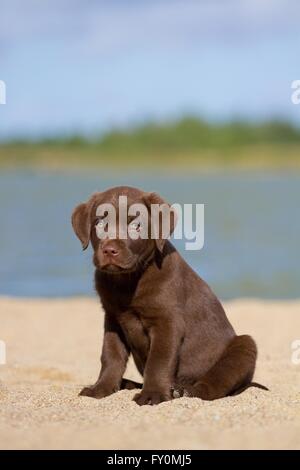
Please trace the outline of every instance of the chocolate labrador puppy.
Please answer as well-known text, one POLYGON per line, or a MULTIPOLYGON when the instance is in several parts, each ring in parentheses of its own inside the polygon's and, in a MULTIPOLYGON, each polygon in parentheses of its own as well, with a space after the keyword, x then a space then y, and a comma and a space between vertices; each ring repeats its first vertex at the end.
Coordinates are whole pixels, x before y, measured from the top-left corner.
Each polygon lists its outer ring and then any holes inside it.
MULTIPOLYGON (((99 377, 95 384, 81 390, 80 395, 98 398, 105 397, 123 388, 142 388, 133 398, 138 405, 153 405, 182 395, 212 400, 238 393, 251 385, 256 363, 257 351, 255 343, 249 335, 237 336, 219 301, 210 288, 188 265, 169 241, 165 239, 141 239, 99 238, 96 231, 103 223, 103 218, 97 216, 97 207, 105 202, 113 204, 118 214, 118 196, 127 196, 129 205, 136 203, 144 204, 150 210, 151 204, 162 204, 166 202, 156 194, 129 187, 117 187, 93 195, 88 201, 77 206, 72 215, 72 225, 85 250, 91 242, 94 251, 95 285, 105 312, 105 329, 101 361, 102 365, 99 377), (130 352, 144 380, 143 385, 122 378, 130 352)), ((129 218, 126 222, 131 230, 139 231, 139 226, 129 218)))

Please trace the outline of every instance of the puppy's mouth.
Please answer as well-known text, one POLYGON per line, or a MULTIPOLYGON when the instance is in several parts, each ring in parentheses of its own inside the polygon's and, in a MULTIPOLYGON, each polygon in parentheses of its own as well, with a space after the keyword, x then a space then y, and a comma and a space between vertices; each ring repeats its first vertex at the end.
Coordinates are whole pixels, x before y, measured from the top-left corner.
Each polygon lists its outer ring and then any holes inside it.
POLYGON ((122 264, 117 262, 118 261, 108 261, 104 263, 98 262, 97 264, 97 268, 101 271, 109 273, 127 273, 132 272, 136 270, 136 262, 134 261, 130 261, 132 262, 122 264))
POLYGON ((103 267, 98 268, 100 271, 111 274, 121 274, 132 273, 136 271, 136 267, 134 266, 129 268, 125 268, 117 265, 111 264, 113 265, 107 265, 103 267))
POLYGON ((103 271, 114 273, 118 273, 124 270, 124 268, 123 267, 113 263, 114 264, 110 264, 100 265, 99 268, 102 272, 103 271))

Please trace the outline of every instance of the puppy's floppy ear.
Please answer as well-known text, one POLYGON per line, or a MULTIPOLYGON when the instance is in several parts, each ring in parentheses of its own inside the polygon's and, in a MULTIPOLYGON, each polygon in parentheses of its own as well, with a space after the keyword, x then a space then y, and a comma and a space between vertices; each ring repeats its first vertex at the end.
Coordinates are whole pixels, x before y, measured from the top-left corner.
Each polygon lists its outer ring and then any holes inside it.
POLYGON ((158 235, 158 238, 155 239, 156 245, 159 251, 162 252, 165 244, 166 239, 173 233, 176 223, 176 213, 174 209, 171 209, 171 205, 164 200, 161 196, 154 192, 149 193, 145 193, 144 200, 151 214, 151 205, 153 204, 161 206, 164 205, 169 208, 169 229, 167 234, 163 234, 162 212, 159 212, 159 220, 157 221, 153 220, 152 215, 151 218, 151 223, 157 223, 160 225, 157 227, 155 227, 155 231, 158 235))
POLYGON ((73 229, 75 233, 81 242, 83 250, 84 250, 88 247, 90 239, 90 232, 91 228, 90 223, 90 212, 88 207, 88 203, 80 203, 74 210, 72 214, 72 220, 71 218, 73 229))

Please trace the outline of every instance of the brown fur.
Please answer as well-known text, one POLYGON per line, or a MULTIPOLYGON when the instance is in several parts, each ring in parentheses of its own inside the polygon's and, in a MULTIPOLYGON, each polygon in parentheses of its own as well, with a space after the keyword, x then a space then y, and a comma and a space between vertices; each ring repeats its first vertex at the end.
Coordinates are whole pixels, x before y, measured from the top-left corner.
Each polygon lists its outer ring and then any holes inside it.
POLYGON ((148 206, 152 203, 164 203, 162 199, 154 193, 146 193, 135 188, 119 187, 93 195, 87 203, 81 204, 74 210, 72 217, 73 227, 85 250, 91 240, 94 251, 95 285, 105 312, 105 331, 101 361, 102 365, 99 377, 95 384, 82 390, 81 395, 102 398, 123 388, 143 388, 133 399, 140 405, 156 404, 182 394, 211 400, 238 393, 250 385, 254 373, 257 352, 255 343, 250 336, 237 336, 227 318, 222 306, 207 284, 190 268, 170 242, 165 240, 99 240, 95 232, 96 208, 100 203, 111 202, 117 206, 117 197, 122 194, 128 196, 128 204, 142 202, 148 206), (130 352, 144 380, 143 386, 123 378, 130 352))

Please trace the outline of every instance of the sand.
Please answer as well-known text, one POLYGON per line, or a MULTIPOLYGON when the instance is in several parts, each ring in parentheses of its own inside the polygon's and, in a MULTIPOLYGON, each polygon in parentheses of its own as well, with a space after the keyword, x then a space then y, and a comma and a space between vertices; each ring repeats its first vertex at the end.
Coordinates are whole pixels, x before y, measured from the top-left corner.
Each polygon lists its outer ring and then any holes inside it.
MULTIPOLYGON (((256 300, 237 300, 225 304, 226 311, 238 333, 250 333, 258 341, 259 357, 255 379, 269 387, 269 392, 252 388, 237 396, 209 402, 194 398, 181 398, 152 407, 140 407, 131 400, 135 391, 121 391, 100 401, 77 395, 82 386, 94 382, 98 373, 103 315, 97 299, 41 300, 0 298, 0 339, 6 342, 7 365, 0 365, 0 449, 9 449, 183 449, 279 449, 300 448, 300 365, 293 364, 291 343, 296 339, 300 339, 300 301, 278 302, 267 302, 256 300)), ((130 361, 126 376, 133 379, 140 378, 134 366, 130 361)))

